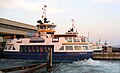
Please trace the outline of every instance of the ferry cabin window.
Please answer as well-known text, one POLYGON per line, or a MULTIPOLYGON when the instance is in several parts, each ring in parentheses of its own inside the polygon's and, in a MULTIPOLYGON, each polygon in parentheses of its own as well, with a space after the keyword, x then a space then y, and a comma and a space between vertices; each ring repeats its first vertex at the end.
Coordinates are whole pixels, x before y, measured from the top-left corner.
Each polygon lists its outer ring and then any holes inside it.
POLYGON ((73 50, 73 46, 65 46, 66 48, 66 50, 73 50))
POLYGON ((25 46, 20 46, 20 51, 23 52, 47 52, 47 48, 42 46, 34 45, 23 45, 25 46))
POLYGON ((21 45, 20 48, 20 52, 23 52, 22 47, 21 45))
POLYGON ((35 52, 35 50, 34 46, 30 46, 30 48, 31 52, 35 52))
POLYGON ((83 46, 83 50, 89 50, 88 46, 83 46))
POLYGON ((81 46, 74 46, 75 50, 82 50, 81 46))
POLYGON ((92 49, 96 49, 96 46, 92 46, 92 49))
POLYGON ((86 42, 85 37, 81 37, 81 42, 86 42))
POLYGON ((68 38, 64 38, 69 42, 72 42, 72 38, 70 37, 66 37, 68 38))
POLYGON ((30 46, 31 53, 32 52, 36 52, 37 51, 36 46, 32 45, 34 46, 30 46))
POLYGON ((96 46, 97 50, 98 49, 102 48, 100 46, 96 46))
POLYGON ((11 46, 8 46, 8 50, 11 50, 11 46))
POLYGON ((7 46, 5 46, 5 50, 7 50, 7 46))
POLYGON ((27 46, 26 51, 31 52, 32 52, 32 50, 30 46, 27 46))
POLYGON ((38 46, 35 46, 37 52, 39 52, 40 51, 38 46))
POLYGON ((21 52, 40 52, 40 48, 42 47, 38 46, 32 45, 34 46, 28 45, 24 45, 26 46, 21 46, 20 48, 21 52))
POLYGON ((26 46, 20 46, 20 52, 25 52, 26 48, 26 46))
POLYGON ((22 41, 17 41, 17 43, 22 43, 22 41))
POLYGON ((75 42, 80 42, 79 38, 74 37, 73 40, 75 42))
POLYGON ((14 46, 13 49, 14 50, 15 50, 14 46))
POLYGON ((64 50, 64 46, 63 46, 58 50, 64 50))
POLYGON ((52 42, 59 42, 59 38, 54 38, 53 37, 52 42))

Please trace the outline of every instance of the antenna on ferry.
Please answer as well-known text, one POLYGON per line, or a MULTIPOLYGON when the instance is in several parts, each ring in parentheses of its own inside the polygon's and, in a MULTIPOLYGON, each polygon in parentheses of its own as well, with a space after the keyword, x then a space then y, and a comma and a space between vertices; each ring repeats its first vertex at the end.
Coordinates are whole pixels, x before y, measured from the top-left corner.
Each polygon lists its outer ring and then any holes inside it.
POLYGON ((42 16, 42 20, 39 20, 36 22, 42 24, 47 23, 51 21, 47 21, 46 14, 46 9, 47 5, 44 4, 44 7, 42 8, 43 12, 42 16))
POLYGON ((87 39, 89 43, 89 41, 90 31, 89 33, 88 31, 88 38, 87 39))
POLYGON ((44 7, 42 8, 43 12, 42 18, 44 18, 42 19, 46 18, 46 9, 47 5, 44 4, 44 7))
POLYGON ((42 16, 42 20, 38 20, 37 23, 43 24, 44 23, 48 23, 50 21, 47 21, 46 14, 46 9, 47 5, 44 4, 44 7, 42 8, 43 12, 42 16))
POLYGON ((72 30, 73 32, 75 27, 74 24, 75 23, 74 19, 70 19, 72 20, 72 30))
POLYGON ((101 38, 100 37, 98 43, 100 46, 101 42, 101 38))

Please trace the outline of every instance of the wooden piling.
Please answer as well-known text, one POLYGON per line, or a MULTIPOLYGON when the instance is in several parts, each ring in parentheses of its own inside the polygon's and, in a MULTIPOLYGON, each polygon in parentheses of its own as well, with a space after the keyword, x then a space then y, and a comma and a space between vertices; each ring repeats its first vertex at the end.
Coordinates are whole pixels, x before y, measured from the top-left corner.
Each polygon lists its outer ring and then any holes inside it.
POLYGON ((48 48, 48 52, 47 63, 48 64, 47 67, 47 71, 50 71, 52 67, 52 48, 48 48))

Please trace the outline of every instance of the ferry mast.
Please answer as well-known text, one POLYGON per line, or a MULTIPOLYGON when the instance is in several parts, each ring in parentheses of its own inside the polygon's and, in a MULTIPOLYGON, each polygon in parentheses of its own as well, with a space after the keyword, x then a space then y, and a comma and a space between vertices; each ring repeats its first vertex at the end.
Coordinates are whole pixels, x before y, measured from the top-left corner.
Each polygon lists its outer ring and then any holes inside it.
POLYGON ((44 4, 44 7, 42 8, 43 12, 42 18, 44 18, 42 19, 46 18, 46 9, 47 5, 44 4))
POLYGON ((71 30, 67 30, 69 31, 65 33, 68 34, 78 34, 77 29, 75 33, 74 29, 75 29, 74 23, 75 23, 74 19, 71 19, 72 23, 72 28, 69 29, 71 30))
POLYGON ((55 29, 56 25, 53 23, 49 23, 51 22, 47 20, 46 13, 47 9, 46 11, 47 5, 44 4, 44 7, 42 8, 43 12, 42 16, 42 20, 38 20, 37 23, 39 24, 36 25, 38 29, 39 36, 43 38, 45 38, 48 37, 46 38, 53 37, 54 37, 55 29))

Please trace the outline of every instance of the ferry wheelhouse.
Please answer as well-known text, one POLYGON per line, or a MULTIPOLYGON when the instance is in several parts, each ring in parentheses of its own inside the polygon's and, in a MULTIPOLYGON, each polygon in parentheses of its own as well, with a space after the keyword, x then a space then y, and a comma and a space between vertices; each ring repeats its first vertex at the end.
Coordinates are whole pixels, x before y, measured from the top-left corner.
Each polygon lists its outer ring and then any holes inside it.
POLYGON ((52 48, 52 58, 53 62, 71 62, 85 59, 92 58, 93 56, 93 50, 90 49, 90 45, 89 44, 85 39, 84 37, 79 37, 77 32, 74 32, 74 28, 72 28, 67 32, 64 34, 53 34, 55 33, 55 29, 56 25, 47 21, 46 14, 46 6, 44 6, 43 11, 43 17, 42 15, 43 20, 38 20, 37 22, 39 23, 35 26, 38 28, 38 35, 35 37, 27 38, 13 39, 9 39, 6 43, 5 49, 4 50, 4 54, 5 58, 10 59, 14 59, 31 60, 37 60, 41 62, 46 62, 47 58, 47 52, 49 48, 52 48))

